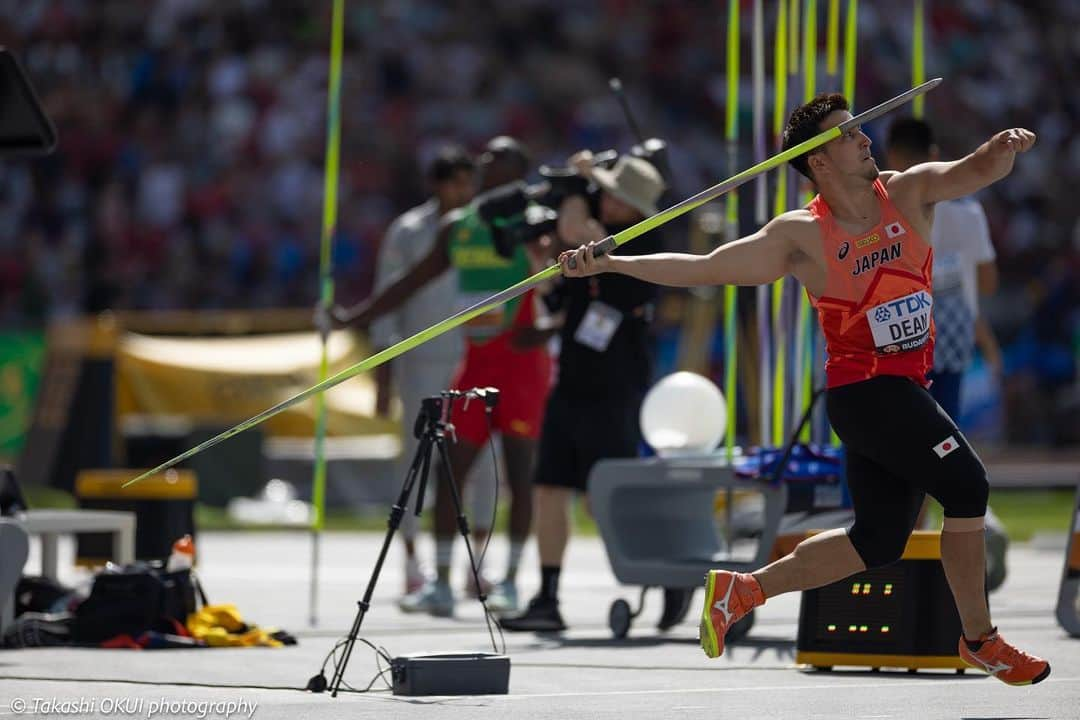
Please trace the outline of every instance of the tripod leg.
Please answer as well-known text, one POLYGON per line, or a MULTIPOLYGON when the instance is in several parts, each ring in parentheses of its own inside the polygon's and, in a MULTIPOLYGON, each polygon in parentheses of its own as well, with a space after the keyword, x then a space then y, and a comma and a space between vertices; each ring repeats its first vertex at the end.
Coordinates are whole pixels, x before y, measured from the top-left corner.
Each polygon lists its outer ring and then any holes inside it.
MULTIPOLYGON (((425 476, 429 465, 432 442, 431 437, 425 433, 418 446, 397 502, 392 508, 389 515, 387 531, 373 570, 362 599, 358 603, 358 611, 346 640, 342 661, 336 668, 329 686, 333 697, 337 696, 363 620, 370 606, 371 598, 394 534, 399 526, 419 472, 424 472, 425 476)), ((421 482, 426 482, 426 476, 421 482)))
POLYGON ((468 521, 463 512, 460 492, 456 481, 454 477, 444 436, 440 435, 434 441, 448 478, 448 484, 456 516, 458 528, 464 542, 469 560, 470 570, 478 593, 478 597, 482 604, 487 600, 480 580, 479 573, 470 538, 470 532, 468 521))

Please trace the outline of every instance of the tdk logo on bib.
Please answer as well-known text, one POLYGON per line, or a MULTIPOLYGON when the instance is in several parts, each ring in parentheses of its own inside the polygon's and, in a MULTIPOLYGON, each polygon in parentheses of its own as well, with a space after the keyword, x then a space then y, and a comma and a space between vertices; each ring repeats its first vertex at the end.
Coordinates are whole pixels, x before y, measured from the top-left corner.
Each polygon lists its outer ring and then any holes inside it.
POLYGON ((928 341, 933 300, 929 292, 921 290, 914 293, 882 303, 868 310, 867 315, 877 352, 887 354, 910 351, 919 348, 928 341))

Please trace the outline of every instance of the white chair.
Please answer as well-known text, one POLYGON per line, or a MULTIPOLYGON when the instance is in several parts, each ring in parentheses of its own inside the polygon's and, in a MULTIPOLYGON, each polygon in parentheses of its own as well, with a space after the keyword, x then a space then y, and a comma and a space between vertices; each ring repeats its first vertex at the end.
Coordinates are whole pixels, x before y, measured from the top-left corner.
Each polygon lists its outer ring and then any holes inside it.
POLYGON ((27 510, 13 518, 30 535, 40 535, 42 539, 42 576, 58 580, 58 543, 61 535, 85 532, 108 532, 112 534, 113 543, 112 560, 120 565, 135 561, 135 537, 136 517, 134 512, 102 510, 55 510, 27 510))

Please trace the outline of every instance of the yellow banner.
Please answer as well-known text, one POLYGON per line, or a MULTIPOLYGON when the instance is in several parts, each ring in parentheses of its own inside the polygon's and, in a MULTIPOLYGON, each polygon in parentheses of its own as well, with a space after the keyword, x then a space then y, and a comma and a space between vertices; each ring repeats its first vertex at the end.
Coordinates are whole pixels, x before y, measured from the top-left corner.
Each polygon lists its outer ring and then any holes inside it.
MULTIPOLYGON (((316 333, 304 332, 240 337, 164 337, 127 333, 120 338, 116 350, 116 411, 119 420, 131 415, 177 415, 192 421, 231 425, 294 395, 318 381, 321 347, 316 333)), ((399 426, 395 420, 375 416, 375 387, 371 376, 361 375, 326 392, 328 435, 398 434, 399 426)), ((270 419, 264 427, 270 436, 312 437, 315 429, 315 399, 309 399, 270 419)), ((350 332, 333 332, 327 344, 331 375, 369 356, 370 349, 350 332)))

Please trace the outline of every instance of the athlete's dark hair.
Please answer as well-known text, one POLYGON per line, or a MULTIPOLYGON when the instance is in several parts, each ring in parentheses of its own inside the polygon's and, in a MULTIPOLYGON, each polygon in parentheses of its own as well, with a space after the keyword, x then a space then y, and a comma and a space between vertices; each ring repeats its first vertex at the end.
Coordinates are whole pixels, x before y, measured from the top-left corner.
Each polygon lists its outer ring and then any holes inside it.
MULTIPOLYGON (((808 102, 796 108, 792 113, 783 132, 782 149, 786 150, 810 139, 822 132, 819 124, 831 113, 838 110, 849 110, 849 103, 843 95, 836 93, 819 95, 808 102)), ((820 147, 810 153, 801 155, 789 162, 802 174, 813 181, 808 162, 809 154, 821 151, 820 147)))
POLYGON ((913 117, 902 117, 895 120, 890 127, 887 140, 887 146, 889 150, 897 150, 921 158, 928 158, 934 142, 933 131, 929 124, 913 117))
POLYGON ((471 156, 462 147, 455 145, 446 145, 439 149, 436 156, 428 168, 428 178, 433 183, 439 183, 453 178, 457 172, 464 170, 471 172, 475 170, 475 164, 471 156))

